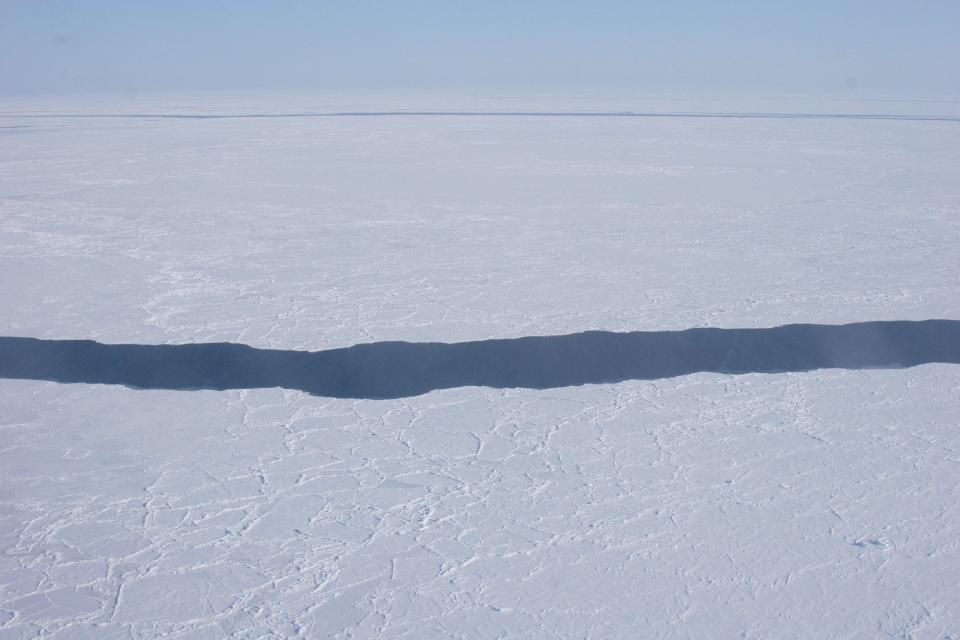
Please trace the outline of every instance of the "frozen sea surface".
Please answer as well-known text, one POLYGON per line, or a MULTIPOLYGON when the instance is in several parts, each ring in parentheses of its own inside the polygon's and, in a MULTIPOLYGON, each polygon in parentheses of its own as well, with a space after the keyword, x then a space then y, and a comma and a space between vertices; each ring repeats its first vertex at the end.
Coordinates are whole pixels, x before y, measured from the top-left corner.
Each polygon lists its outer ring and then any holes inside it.
MULTIPOLYGON (((839 359, 822 366, 678 371, 637 380, 547 388, 455 386, 374 399, 329 396, 294 388, 160 389, 0 378, 0 638, 878 638, 960 638, 960 365, 927 360, 911 368, 839 359)), ((273 351, 322 351, 388 341, 446 343, 607 332, 676 332, 707 327, 760 330, 792 324, 829 325, 960 318, 960 107, 955 103, 864 102, 492 101, 276 99, 271 103, 180 96, 146 101, 6 101, 0 109, 0 337, 138 345, 230 342, 273 351), (275 117, 181 118, 170 115, 258 115, 275 117), (654 116, 579 115, 627 111, 654 116)))

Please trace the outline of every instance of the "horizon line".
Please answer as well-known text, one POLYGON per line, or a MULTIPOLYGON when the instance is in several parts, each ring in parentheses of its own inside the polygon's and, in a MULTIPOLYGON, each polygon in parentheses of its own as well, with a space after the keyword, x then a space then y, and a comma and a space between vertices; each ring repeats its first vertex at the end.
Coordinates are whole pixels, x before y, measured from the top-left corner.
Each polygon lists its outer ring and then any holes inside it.
POLYGON ((922 122, 960 122, 960 116, 882 113, 816 113, 794 112, 657 112, 623 111, 468 111, 397 110, 393 111, 362 111, 243 113, 13 113, 0 113, 0 118, 62 119, 165 119, 199 120, 212 119, 268 119, 291 118, 365 118, 388 117, 504 117, 527 118, 672 118, 707 119, 798 119, 821 120, 876 120, 922 122))

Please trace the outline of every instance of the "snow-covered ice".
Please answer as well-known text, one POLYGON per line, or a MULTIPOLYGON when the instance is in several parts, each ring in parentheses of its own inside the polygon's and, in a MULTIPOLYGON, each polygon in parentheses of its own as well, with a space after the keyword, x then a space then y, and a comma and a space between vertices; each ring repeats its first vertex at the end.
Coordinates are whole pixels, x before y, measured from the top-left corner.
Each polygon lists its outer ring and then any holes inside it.
MULTIPOLYGON (((382 400, 314 394, 295 388, 169 390, 0 378, 0 638, 877 638, 960 638, 960 364, 927 362, 914 367, 813 369, 735 374, 705 370, 678 376, 543 389, 460 386, 382 400)), ((677 331, 705 327, 739 329, 960 318, 960 105, 953 103, 559 101, 289 98, 271 103, 176 96, 149 101, 4 101, 0 109, 0 336, 140 345, 231 342, 266 350, 320 351, 382 341, 458 342, 603 331, 677 331), (675 114, 661 117, 530 115, 573 111, 675 114), (687 117, 691 113, 779 114, 792 117, 687 117), (473 115, 389 115, 399 111, 469 112, 473 115)))

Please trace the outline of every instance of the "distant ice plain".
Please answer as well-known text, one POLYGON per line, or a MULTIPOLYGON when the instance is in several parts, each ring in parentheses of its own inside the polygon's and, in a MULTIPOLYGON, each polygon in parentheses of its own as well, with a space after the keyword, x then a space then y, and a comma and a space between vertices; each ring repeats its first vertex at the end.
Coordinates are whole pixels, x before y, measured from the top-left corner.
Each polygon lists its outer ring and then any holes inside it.
MULTIPOLYGON (((607 638, 938 638, 960 635, 960 366, 931 364, 908 369, 737 375, 712 374, 535 391, 466 387, 386 401, 328 399, 280 389, 183 392, 0 379, 0 638, 607 638)), ((766 101, 531 100, 289 98, 270 102, 173 96, 129 101, 5 102, 0 110, 0 335, 149 344, 228 341, 264 348, 318 350, 383 340, 458 341, 604 330, 633 331, 960 317, 960 122, 856 119, 410 116, 171 119, 156 115, 414 111, 592 111, 959 115, 957 103, 766 101)))

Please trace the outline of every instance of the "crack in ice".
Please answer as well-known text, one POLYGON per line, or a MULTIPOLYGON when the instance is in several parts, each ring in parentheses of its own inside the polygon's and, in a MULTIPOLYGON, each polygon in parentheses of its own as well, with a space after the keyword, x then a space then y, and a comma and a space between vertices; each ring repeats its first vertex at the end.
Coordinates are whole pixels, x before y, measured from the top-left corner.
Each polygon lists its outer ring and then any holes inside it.
POLYGON ((114 384, 143 389, 218 390, 280 387, 326 397, 382 399, 421 395, 434 390, 468 386, 539 389, 667 378, 702 372, 729 374, 796 372, 830 368, 849 369, 905 368, 928 363, 960 363, 960 321, 950 320, 864 322, 842 325, 798 324, 752 329, 693 328, 688 330, 619 333, 600 331, 454 343, 377 342, 315 352, 262 349, 234 343, 205 343, 173 345, 104 344, 86 340, 44 340, 22 337, 0 337, 0 378, 44 380, 66 383, 114 384))

